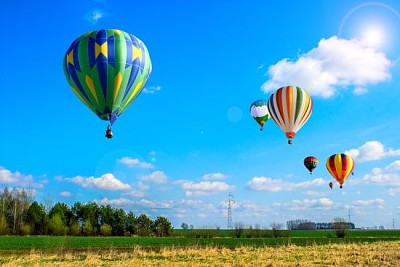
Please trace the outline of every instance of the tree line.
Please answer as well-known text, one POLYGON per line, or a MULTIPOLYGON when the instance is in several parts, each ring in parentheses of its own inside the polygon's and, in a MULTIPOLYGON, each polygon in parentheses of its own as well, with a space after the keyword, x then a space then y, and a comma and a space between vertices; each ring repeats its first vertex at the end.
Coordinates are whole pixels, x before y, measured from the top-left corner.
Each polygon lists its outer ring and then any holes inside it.
POLYGON ((59 202, 54 205, 47 203, 39 203, 33 200, 32 195, 29 190, 21 190, 4 188, 0 193, 0 235, 6 235, 10 234, 17 235, 62 235, 85 236, 169 236, 172 232, 173 228, 171 222, 166 218, 162 216, 158 216, 155 220, 150 219, 146 214, 135 215, 132 211, 126 212, 120 208, 115 208, 109 205, 99 205, 94 202, 83 203, 81 202, 76 202, 71 206, 66 205, 65 203, 59 202))
POLYGON ((350 222, 346 222, 343 218, 334 218, 333 222, 321 223, 317 223, 303 219, 290 220, 286 222, 286 226, 288 230, 306 230, 327 229, 336 229, 338 228, 338 224, 340 224, 340 226, 345 225, 347 229, 355 229, 355 225, 354 224, 350 222))

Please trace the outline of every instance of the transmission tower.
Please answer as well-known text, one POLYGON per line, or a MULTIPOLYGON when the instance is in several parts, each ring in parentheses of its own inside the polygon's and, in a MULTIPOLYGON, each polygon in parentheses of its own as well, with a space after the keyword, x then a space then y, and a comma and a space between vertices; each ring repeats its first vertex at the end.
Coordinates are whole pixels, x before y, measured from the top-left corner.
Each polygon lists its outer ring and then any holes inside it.
POLYGON ((350 224, 351 220, 351 213, 349 208, 348 213, 348 221, 350 224))
POLYGON ((394 218, 392 219, 393 229, 395 229, 395 219, 394 218))
POLYGON ((226 201, 228 204, 228 210, 227 225, 227 229, 233 229, 232 212, 232 204, 235 203, 234 198, 234 197, 230 192, 226 201))

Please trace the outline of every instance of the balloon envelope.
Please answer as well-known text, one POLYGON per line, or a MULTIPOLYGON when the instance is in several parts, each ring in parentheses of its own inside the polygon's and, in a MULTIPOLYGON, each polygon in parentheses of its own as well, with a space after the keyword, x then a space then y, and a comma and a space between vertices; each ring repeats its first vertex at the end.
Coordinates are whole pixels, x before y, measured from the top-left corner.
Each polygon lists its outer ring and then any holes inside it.
POLYGON ((311 115, 313 106, 313 102, 310 96, 306 91, 299 87, 295 86, 287 86, 280 88, 270 96, 268 103, 269 112, 272 118, 285 134, 288 139, 288 143, 291 144, 295 135, 300 129, 307 121, 311 115))
POLYGON ((250 112, 252 116, 255 120, 260 126, 261 127, 260 130, 263 130, 263 127, 270 117, 269 111, 268 110, 267 101, 263 100, 257 100, 252 103, 250 107, 250 112))
POLYGON ((347 154, 339 153, 340 154, 335 154, 329 157, 326 162, 326 167, 332 176, 337 180, 340 185, 341 189, 343 184, 347 178, 352 172, 354 168, 355 164, 354 161, 351 156, 347 154))
POLYGON ((63 65, 64 73, 69 84, 73 91, 83 103, 101 119, 110 121, 111 126, 116 120, 127 108, 132 103, 142 90, 146 83, 152 69, 151 62, 148 51, 144 43, 133 35, 117 29, 101 29, 84 34, 75 40, 68 49, 64 57, 63 65))
POLYGON ((309 156, 304 159, 304 164, 306 168, 310 171, 310 175, 311 174, 313 170, 317 167, 318 163, 319 162, 317 158, 313 156, 309 156))

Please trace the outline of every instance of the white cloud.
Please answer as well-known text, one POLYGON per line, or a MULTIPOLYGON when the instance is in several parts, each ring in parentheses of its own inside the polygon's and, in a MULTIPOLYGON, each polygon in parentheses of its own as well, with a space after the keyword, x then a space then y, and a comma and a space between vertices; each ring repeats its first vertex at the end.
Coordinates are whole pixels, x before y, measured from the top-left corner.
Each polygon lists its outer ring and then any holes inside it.
POLYGON ((85 188, 94 188, 98 189, 114 191, 121 190, 127 190, 132 188, 129 184, 125 184, 123 183, 119 180, 112 174, 110 173, 106 173, 108 174, 104 174, 100 177, 96 178, 92 176, 93 177, 86 177, 78 176, 71 178, 66 178, 66 180, 79 185, 85 188))
POLYGON ((268 68, 268 76, 271 78, 265 82, 262 86, 263 91, 267 93, 287 85, 296 85, 305 89, 312 95, 319 96, 327 98, 331 97, 341 88, 352 86, 356 88, 355 94, 365 93, 366 86, 388 80, 391 78, 389 70, 391 63, 385 54, 355 39, 347 40, 334 36, 327 39, 321 39, 317 47, 302 55, 295 61, 291 61, 286 58, 273 65, 268 68))
POLYGON ((141 201, 135 202, 135 206, 139 206, 148 208, 165 209, 172 209, 174 206, 174 202, 172 201, 155 201, 143 199, 139 200, 141 201))
POLYGON ((148 195, 147 192, 139 191, 140 190, 136 190, 132 189, 134 190, 130 190, 127 192, 123 194, 125 195, 135 197, 144 197, 148 195))
POLYGON ((161 90, 161 86, 152 86, 148 88, 147 87, 143 88, 142 92, 144 93, 153 94, 156 92, 160 91, 161 90))
POLYGON ((365 88, 363 87, 356 87, 355 89, 354 87, 353 93, 356 95, 363 95, 367 93, 369 91, 365 88))
POLYGON ((158 170, 148 175, 144 176, 143 175, 140 179, 141 181, 145 181, 152 182, 157 184, 166 183, 167 181, 167 177, 164 172, 158 170))
POLYGON ((95 24, 101 19, 105 16, 105 14, 102 10, 98 9, 91 9, 84 17, 84 19, 91 23, 91 24, 95 24))
POLYGON ((260 177, 255 177, 247 183, 246 187, 250 190, 255 191, 266 191, 273 192, 286 191, 290 191, 299 188, 307 188, 327 184, 322 178, 318 178, 308 181, 296 183, 291 183, 283 181, 279 179, 274 179, 262 176, 260 177))
POLYGON ((393 196, 400 193, 400 160, 396 160, 388 165, 384 168, 376 168, 372 169, 370 173, 363 176, 361 182, 364 184, 373 184, 385 186, 389 186, 388 193, 389 195, 393 196))
POLYGON ((42 188, 44 187, 42 183, 38 183, 34 182, 34 179, 32 175, 24 175, 17 171, 16 172, 12 172, 2 166, 0 166, 0 184, 8 184, 16 186, 27 187, 38 188, 42 188))
POLYGON ((141 161, 138 159, 136 158, 124 157, 122 158, 117 160, 117 162, 121 163, 129 167, 137 167, 145 169, 155 168, 154 167, 151 163, 141 161))
POLYGON ((388 148, 390 149, 385 149, 384 145, 381 143, 377 141, 369 141, 364 144, 358 148, 348 150, 348 151, 345 152, 352 156, 355 161, 362 162, 382 159, 383 158, 395 156, 400 156, 400 149, 394 150, 396 149, 388 148))
POLYGON ((313 209, 322 210, 330 210, 336 207, 335 203, 331 200, 327 198, 321 198, 319 199, 310 199, 298 200, 294 200, 290 203, 283 204, 290 210, 295 211, 300 211, 313 209))
POLYGON ((227 178, 227 176, 223 174, 218 172, 219 173, 212 173, 203 175, 202 178, 204 180, 222 180, 227 178))
POLYGON ((66 191, 62 191, 61 193, 60 191, 60 196, 65 197, 70 197, 74 195, 70 192, 66 191))
POLYGON ((326 196, 326 192, 314 191, 309 191, 305 192, 305 195, 309 196, 318 197, 326 196))
POLYGON ((367 206, 378 205, 382 205, 384 202, 384 200, 380 198, 375 198, 377 199, 363 200, 358 200, 354 201, 354 205, 359 206, 367 206))
POLYGON ((100 200, 96 200, 95 198, 94 202, 98 203, 98 204, 106 206, 107 205, 123 206, 132 205, 134 202, 128 199, 123 198, 113 199, 104 198, 100 200))
POLYGON ((208 181, 204 181, 197 183, 195 183, 188 181, 181 183, 181 187, 185 192, 186 196, 204 196, 216 193, 221 192, 232 190, 233 190, 234 187, 224 182, 218 182, 216 181, 212 182, 208 181))

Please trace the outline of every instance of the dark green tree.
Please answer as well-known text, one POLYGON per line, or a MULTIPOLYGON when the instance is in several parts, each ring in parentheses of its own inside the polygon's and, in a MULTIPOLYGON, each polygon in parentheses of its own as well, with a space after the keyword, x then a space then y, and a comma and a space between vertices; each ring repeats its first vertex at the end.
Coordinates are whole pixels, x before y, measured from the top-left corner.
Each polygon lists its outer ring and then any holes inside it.
POLYGON ((153 231, 155 235, 161 237, 166 236, 170 236, 170 235, 172 232, 173 228, 171 223, 167 218, 160 216, 154 221, 153 226, 153 231))
POLYGON ((139 215, 136 221, 137 229, 137 234, 141 236, 150 236, 151 232, 152 229, 151 229, 153 222, 146 214, 143 214, 139 215))
POLYGON ((46 226, 45 224, 47 220, 46 219, 47 216, 45 212, 44 206, 39 204, 37 201, 34 201, 29 207, 27 211, 26 222, 27 223, 31 226, 31 230, 34 235, 41 235, 46 234, 45 229, 46 231, 46 226))

